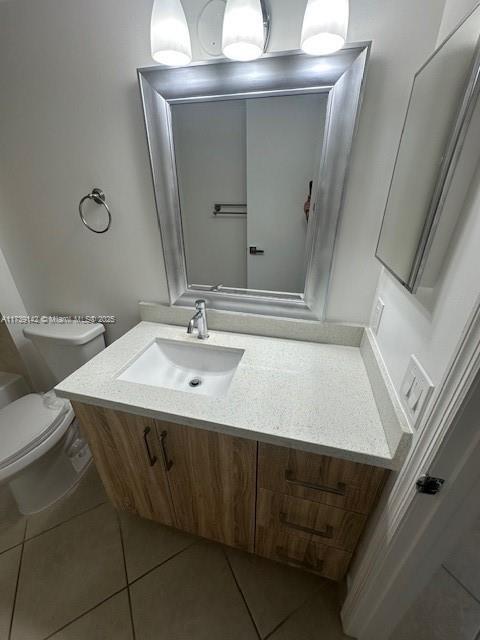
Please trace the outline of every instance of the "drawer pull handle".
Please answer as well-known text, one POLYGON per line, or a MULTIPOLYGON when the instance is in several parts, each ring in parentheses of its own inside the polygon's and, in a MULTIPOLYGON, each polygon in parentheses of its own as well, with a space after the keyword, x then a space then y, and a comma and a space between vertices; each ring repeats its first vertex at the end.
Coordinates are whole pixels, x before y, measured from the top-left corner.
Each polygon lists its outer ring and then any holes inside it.
POLYGON ((293 474, 291 470, 285 470, 285 480, 289 483, 301 486, 307 488, 325 492, 341 496, 345 496, 346 492, 346 486, 343 482, 338 482, 336 486, 324 485, 320 485, 304 481, 299 480, 294 478, 293 474))
POLYGON ((166 430, 163 430, 160 434, 160 439, 162 454, 163 459, 166 470, 168 471, 172 468, 173 464, 173 461, 169 458, 166 446, 166 438, 168 434, 166 430))
POLYGON ((321 560, 316 563, 312 563, 305 561, 301 561, 291 558, 285 551, 281 546, 277 546, 275 551, 278 558, 286 562, 296 565, 296 566, 320 572, 324 569, 324 562, 325 561, 321 560))
POLYGON ((154 466, 157 460, 156 456, 151 454, 150 448, 148 440, 148 436, 151 430, 151 428, 147 426, 144 430, 143 434, 144 442, 150 466, 154 466))
POLYGON ((326 525, 324 530, 319 530, 303 526, 292 522, 287 519, 286 513, 282 512, 279 514, 280 523, 289 528, 301 531, 309 534, 318 536, 324 538, 333 539, 334 531, 332 525, 326 525))

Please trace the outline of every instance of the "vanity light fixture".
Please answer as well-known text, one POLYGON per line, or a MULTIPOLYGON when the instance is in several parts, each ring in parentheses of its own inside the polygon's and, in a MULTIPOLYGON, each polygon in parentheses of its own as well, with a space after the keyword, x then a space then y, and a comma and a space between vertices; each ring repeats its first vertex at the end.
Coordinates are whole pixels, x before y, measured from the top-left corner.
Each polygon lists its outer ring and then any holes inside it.
POLYGON ((224 55, 232 60, 249 61, 259 58, 264 51, 270 23, 264 0, 227 0, 224 16, 222 35, 222 50, 224 55))
POLYGON ((151 48, 152 56, 155 61, 168 66, 181 66, 188 65, 192 59, 191 44, 189 32, 184 10, 180 0, 154 0, 151 21, 151 48))
MULTIPOLYGON (((222 51, 225 56, 233 60, 248 61, 259 58, 266 50, 269 38, 271 22, 267 4, 269 0, 226 0, 222 32, 222 51)), ((151 21, 151 38, 152 56, 155 61, 168 66, 184 66, 190 64, 192 57, 190 34, 181 0, 154 0, 151 21)), ((304 16, 301 37, 301 47, 304 52, 311 55, 324 55, 333 53, 343 47, 346 39, 349 17, 349 0, 308 0, 304 16)))
POLYGON ((343 47, 346 39, 349 17, 349 0, 308 0, 304 16, 301 37, 301 47, 304 52, 311 55, 324 55, 332 53, 343 47))

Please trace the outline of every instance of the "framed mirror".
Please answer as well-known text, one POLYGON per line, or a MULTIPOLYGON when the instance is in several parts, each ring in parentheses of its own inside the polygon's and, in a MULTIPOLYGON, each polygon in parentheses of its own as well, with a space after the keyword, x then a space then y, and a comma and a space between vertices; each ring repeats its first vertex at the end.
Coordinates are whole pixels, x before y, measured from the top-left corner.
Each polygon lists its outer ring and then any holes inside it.
POLYGON ((206 298, 211 308, 310 319, 323 319, 338 223, 341 212, 349 158, 362 98, 369 43, 349 46, 329 57, 312 57, 299 53, 269 55, 249 63, 221 61, 171 69, 156 67, 138 70, 157 208, 171 304, 191 306, 196 298, 206 298))
POLYGON ((461 180, 462 188, 451 189, 452 183, 460 180, 456 173, 477 102, 480 89, 479 77, 480 63, 479 45, 480 23, 480 10, 478 7, 442 44, 416 74, 401 138, 376 252, 377 259, 410 291, 415 293, 420 285, 433 288, 459 214, 468 184, 476 167, 479 156, 467 166, 463 163, 461 180))

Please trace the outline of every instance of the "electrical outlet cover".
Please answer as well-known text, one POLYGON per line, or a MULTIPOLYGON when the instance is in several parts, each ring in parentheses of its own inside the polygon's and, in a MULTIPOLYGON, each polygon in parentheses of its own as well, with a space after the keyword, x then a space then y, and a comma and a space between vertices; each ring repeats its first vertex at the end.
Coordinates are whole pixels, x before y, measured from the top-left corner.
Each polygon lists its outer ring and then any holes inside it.
POLYGON ((400 395, 400 400, 412 426, 417 428, 434 388, 433 383, 428 375, 416 357, 412 354, 401 386, 400 395))

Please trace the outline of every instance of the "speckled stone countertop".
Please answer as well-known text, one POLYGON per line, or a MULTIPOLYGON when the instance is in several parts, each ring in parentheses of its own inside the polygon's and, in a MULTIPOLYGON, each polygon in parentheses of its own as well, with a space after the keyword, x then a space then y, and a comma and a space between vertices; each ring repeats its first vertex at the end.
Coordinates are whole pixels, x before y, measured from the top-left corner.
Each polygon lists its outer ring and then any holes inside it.
POLYGON ((184 327, 143 321, 55 387, 57 394, 70 399, 248 438, 389 468, 396 468, 395 452, 390 449, 359 348, 215 331, 211 331, 207 344, 242 349, 244 353, 226 396, 211 397, 118 380, 118 374, 157 338, 176 340, 184 342, 197 341, 196 336, 188 336, 184 327))

